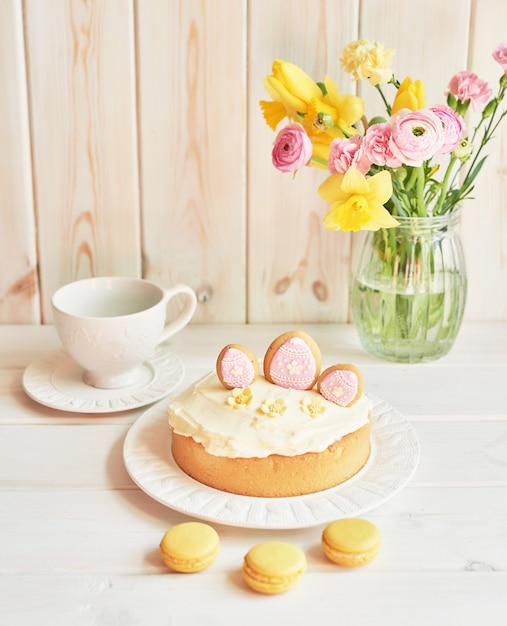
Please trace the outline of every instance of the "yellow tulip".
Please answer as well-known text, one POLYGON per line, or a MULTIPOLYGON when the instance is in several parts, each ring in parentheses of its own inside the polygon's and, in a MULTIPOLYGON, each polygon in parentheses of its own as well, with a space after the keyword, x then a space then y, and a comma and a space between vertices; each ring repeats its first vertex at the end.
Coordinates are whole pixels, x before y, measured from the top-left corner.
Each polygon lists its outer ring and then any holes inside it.
POLYGON ((383 205, 388 201, 392 194, 392 184, 390 172, 384 170, 371 177, 366 177, 353 167, 350 167, 345 174, 335 174, 327 178, 319 188, 319 195, 331 205, 322 222, 328 230, 356 231, 361 230, 377 230, 381 228, 389 228, 399 224, 383 205))
POLYGON ((291 63, 279 60, 275 60, 272 67, 273 74, 265 78, 264 83, 265 89, 274 101, 281 103, 284 107, 288 116, 291 120, 296 121, 298 113, 306 113, 309 102, 314 98, 322 98, 322 92, 316 83, 301 69, 297 66, 291 63))
POLYGON ((425 90, 423 82, 420 79, 413 82, 411 78, 407 77, 401 84, 394 99, 391 114, 393 115, 405 108, 414 111, 425 108, 426 106, 425 90))

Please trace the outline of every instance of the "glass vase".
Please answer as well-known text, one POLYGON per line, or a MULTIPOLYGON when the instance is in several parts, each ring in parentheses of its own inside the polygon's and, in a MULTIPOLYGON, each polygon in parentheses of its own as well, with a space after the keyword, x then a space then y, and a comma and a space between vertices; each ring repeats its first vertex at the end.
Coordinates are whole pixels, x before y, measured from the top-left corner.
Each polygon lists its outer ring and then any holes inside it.
POLYGON ((467 287, 466 268, 459 230, 461 212, 457 209, 450 213, 436 217, 397 217, 399 227, 356 233, 363 242, 354 240, 350 294, 352 319, 357 329, 361 343, 366 351, 383 359, 399 362, 414 363, 435 360, 447 354, 453 345, 460 328, 465 306, 467 287))

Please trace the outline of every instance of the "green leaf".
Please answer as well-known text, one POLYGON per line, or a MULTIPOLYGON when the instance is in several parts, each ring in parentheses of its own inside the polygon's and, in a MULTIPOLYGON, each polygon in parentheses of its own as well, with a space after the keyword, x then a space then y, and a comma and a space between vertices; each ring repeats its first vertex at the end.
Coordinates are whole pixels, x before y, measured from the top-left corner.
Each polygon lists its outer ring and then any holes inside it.
POLYGON ((447 103, 449 107, 456 111, 458 107, 458 101, 456 97, 452 94, 449 92, 447 96, 447 103))
POLYGON ((317 84, 321 91, 324 97, 325 96, 327 95, 327 90, 324 84, 325 83, 319 82, 315 83, 317 84))
POLYGON ((385 117, 379 116, 375 116, 377 117, 373 117, 369 122, 369 126, 380 123, 384 123, 387 121, 385 117))
POLYGON ((462 187, 462 191, 467 190, 473 182, 479 173, 483 165, 487 158, 487 155, 480 160, 474 168, 467 176, 462 187))

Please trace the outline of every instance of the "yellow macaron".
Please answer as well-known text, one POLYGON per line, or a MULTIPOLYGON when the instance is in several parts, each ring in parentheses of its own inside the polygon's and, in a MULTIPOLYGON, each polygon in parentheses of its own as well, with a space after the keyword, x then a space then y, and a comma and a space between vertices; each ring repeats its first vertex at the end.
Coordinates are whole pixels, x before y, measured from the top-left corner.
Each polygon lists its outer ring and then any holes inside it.
POLYGON ((302 550, 292 544, 280 541, 268 541, 253 546, 245 556, 242 571, 246 583, 255 591, 266 594, 275 594, 284 592, 296 585, 306 568, 306 559, 302 550))
POLYGON ((213 527, 201 522, 185 522, 174 526, 167 531, 160 542, 160 553, 165 564, 172 569, 179 572, 188 573, 198 572, 210 566, 216 559, 219 549, 219 536, 213 527))
POLYGON ((381 545, 381 535, 376 525, 367 520, 355 518, 346 518, 334 521, 325 528, 322 534, 322 544, 325 555, 333 562, 345 566, 359 566, 370 562, 378 555, 381 545))

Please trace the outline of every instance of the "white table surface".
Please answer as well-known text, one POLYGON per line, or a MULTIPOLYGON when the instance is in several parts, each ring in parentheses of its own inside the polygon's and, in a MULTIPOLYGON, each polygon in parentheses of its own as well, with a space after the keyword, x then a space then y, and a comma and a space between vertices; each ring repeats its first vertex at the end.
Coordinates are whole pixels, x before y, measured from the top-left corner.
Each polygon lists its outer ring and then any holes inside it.
MULTIPOLYGON (((421 365, 401 365, 381 361, 362 352, 352 325, 301 325, 321 345, 324 365, 349 361, 361 366, 367 390, 387 401, 413 424, 421 445, 421 461, 410 483, 390 500, 363 516, 378 525, 384 541, 378 559, 361 568, 344 569, 327 562, 319 546, 323 524, 298 530, 243 529, 214 523, 222 541, 217 562, 201 574, 177 574, 164 567, 157 550, 161 537, 171 525, 191 519, 155 501, 134 485, 125 468, 122 453, 127 430, 147 408, 101 415, 75 414, 45 407, 27 397, 22 388, 23 370, 33 361, 60 347, 52 326, 0 326, 0 621, 7 626, 24 625, 78 626, 82 625, 205 626, 247 624, 336 625, 487 625, 507 624, 507 324, 465 324, 451 353, 439 361, 421 365), (240 574, 244 554, 254 543, 273 539, 293 542, 305 551, 309 567, 297 587, 280 596, 263 596, 247 589, 240 574)), ((228 343, 243 343, 260 355, 287 326, 191 326, 168 342, 168 350, 180 356, 186 367, 182 388, 213 367, 220 349, 228 343)))

